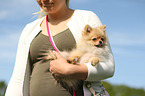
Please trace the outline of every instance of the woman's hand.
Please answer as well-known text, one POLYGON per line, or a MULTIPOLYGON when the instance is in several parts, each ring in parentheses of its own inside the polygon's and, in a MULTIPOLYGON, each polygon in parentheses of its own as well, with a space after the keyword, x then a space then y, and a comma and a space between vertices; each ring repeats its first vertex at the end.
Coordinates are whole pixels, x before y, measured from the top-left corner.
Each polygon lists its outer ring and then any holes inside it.
POLYGON ((66 60, 66 59, 61 56, 58 52, 53 52, 57 59, 51 61, 50 64, 50 70, 52 73, 53 74, 55 75, 53 76, 60 77, 64 77, 69 75, 70 73, 71 75, 70 70, 70 65, 66 60))
POLYGON ((52 72, 52 74, 56 77, 66 77, 66 76, 70 78, 84 80, 87 78, 88 73, 88 69, 86 65, 82 64, 76 64, 78 65, 73 64, 69 64, 66 60, 66 59, 61 56, 58 52, 52 52, 56 55, 57 59, 51 61, 50 64, 50 72, 52 72))

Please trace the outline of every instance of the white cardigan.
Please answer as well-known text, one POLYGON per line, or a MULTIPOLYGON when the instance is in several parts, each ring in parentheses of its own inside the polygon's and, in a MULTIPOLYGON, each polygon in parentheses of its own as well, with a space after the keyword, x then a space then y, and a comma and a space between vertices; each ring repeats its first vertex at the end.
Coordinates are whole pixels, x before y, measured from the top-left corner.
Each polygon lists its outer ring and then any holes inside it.
MULTIPOLYGON (((36 20, 31 23, 26 25, 26 26, 22 32, 21 36, 19 41, 18 48, 16 56, 15 66, 13 72, 13 74, 8 85, 5 96, 29 96, 29 89, 30 71, 30 65, 28 61, 28 55, 29 49, 31 42, 40 31, 41 29, 40 24, 42 21, 44 17, 40 19, 38 19, 36 20)), ((96 14, 90 11, 80 10, 75 10, 75 11, 72 17, 68 23, 67 24, 67 25, 71 31, 75 38, 76 42, 77 42, 81 35, 81 33, 85 25, 88 24, 93 27, 96 27, 102 25, 102 24, 96 14)), ((88 76, 86 80, 87 81, 97 81, 101 83, 100 80, 102 80, 113 76, 114 72, 114 61, 111 49, 110 48, 110 46, 107 47, 111 50, 109 52, 110 55, 109 58, 106 58, 106 61, 99 64, 101 67, 94 68, 96 67, 94 67, 89 63, 86 64, 88 68, 88 76)), ((85 95, 88 96, 86 92, 85 93, 85 95)), ((85 90, 85 88, 83 89, 85 90)))

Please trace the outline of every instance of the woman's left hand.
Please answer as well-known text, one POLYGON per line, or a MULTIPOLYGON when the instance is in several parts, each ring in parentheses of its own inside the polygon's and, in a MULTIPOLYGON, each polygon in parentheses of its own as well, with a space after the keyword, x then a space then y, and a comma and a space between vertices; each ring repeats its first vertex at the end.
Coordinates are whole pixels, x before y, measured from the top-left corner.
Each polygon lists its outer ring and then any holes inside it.
POLYGON ((57 59, 51 61, 50 64, 50 73, 51 71, 53 75, 57 77, 62 77, 67 76, 71 74, 70 72, 71 64, 68 63, 65 58, 62 57, 59 53, 55 51, 56 52, 53 52, 55 56, 56 54, 57 59))

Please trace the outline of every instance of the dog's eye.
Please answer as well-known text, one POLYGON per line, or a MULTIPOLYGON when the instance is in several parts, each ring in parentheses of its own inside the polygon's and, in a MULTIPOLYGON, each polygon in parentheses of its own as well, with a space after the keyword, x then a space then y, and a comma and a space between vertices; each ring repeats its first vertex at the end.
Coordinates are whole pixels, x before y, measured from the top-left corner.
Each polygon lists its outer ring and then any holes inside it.
POLYGON ((98 39, 96 38, 91 39, 94 41, 95 41, 98 39))
POLYGON ((102 37, 101 40, 104 41, 104 37, 102 37))
POLYGON ((89 28, 87 28, 87 32, 90 32, 92 30, 89 28))

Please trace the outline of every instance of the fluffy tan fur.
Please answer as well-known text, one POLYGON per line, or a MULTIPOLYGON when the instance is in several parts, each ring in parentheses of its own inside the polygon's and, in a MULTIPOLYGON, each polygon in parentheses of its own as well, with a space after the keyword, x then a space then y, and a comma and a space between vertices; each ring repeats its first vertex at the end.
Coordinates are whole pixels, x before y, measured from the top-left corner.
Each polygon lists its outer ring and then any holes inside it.
POLYGON ((92 65, 95 66, 97 65, 100 59, 99 57, 102 55, 103 55, 104 52, 106 52, 105 46, 106 46, 108 40, 106 36, 106 25, 101 26, 96 28, 93 28, 88 25, 86 25, 83 32, 82 33, 82 37, 78 43, 75 49, 74 49, 69 53, 70 55, 68 59, 69 62, 74 64, 79 63, 84 63, 91 62, 92 65), (86 56, 87 58, 84 61, 84 59, 86 56), (85 55, 87 54, 88 56, 85 55))

